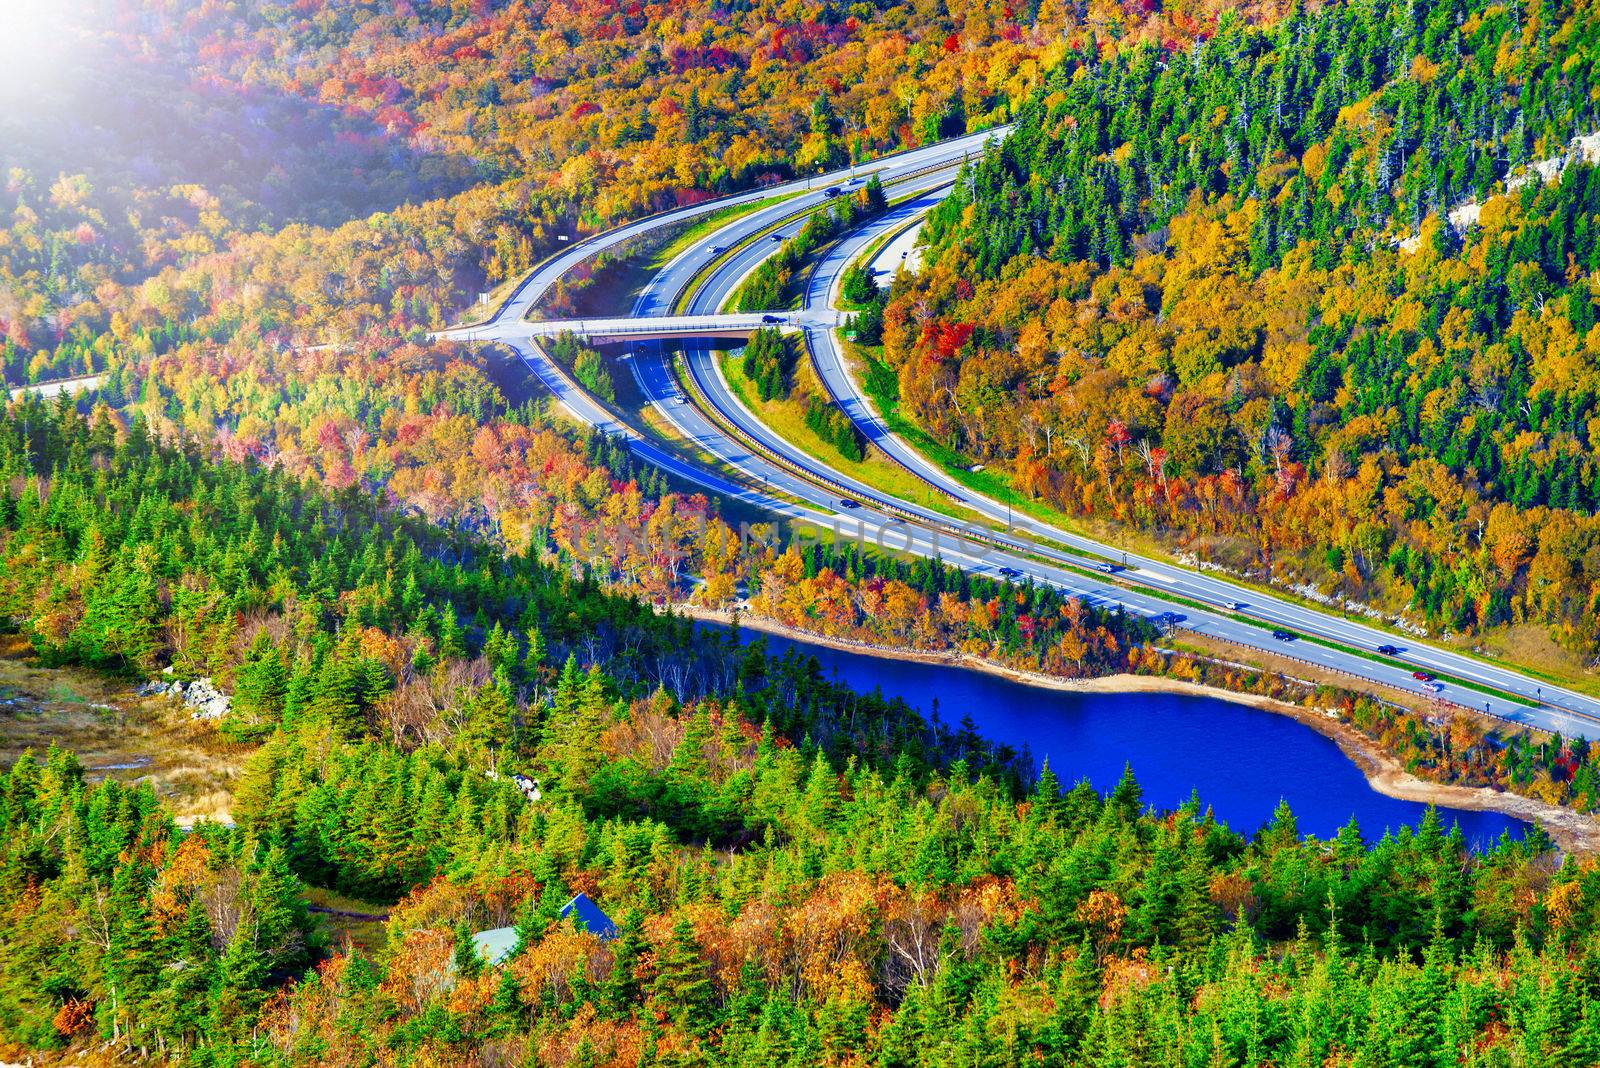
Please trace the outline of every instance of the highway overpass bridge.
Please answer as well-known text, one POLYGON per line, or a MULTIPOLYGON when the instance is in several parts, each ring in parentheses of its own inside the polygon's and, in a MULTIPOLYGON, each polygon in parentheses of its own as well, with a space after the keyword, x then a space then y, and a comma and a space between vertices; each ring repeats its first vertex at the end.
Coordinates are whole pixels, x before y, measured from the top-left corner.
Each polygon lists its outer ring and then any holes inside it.
POLYGON ((501 321, 477 327, 453 329, 435 334, 437 338, 461 341, 510 341, 554 338, 566 333, 595 344, 639 341, 725 338, 746 339, 758 329, 771 326, 786 331, 798 331, 805 328, 829 328, 837 325, 837 316, 812 312, 758 312, 708 315, 565 319, 541 321, 501 321))

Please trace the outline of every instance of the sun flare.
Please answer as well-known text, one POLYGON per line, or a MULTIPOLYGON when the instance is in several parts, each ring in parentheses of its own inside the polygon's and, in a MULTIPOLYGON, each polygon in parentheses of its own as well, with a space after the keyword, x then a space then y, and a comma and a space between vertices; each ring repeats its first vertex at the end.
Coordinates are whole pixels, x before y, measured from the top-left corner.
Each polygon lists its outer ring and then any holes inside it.
POLYGON ((92 5, 86 0, 0 0, 0 96, 11 106, 24 105, 31 96, 47 92, 64 84, 72 74, 72 56, 92 5))

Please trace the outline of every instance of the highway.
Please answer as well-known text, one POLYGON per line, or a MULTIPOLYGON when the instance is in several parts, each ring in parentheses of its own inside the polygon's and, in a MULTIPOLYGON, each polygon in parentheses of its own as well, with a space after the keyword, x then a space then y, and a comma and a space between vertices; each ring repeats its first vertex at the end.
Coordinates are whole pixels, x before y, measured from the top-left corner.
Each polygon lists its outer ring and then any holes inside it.
MULTIPOLYGON (((436 338, 467 341, 526 338, 526 319, 532 309, 558 279, 590 257, 662 227, 692 221, 730 207, 753 204, 775 198, 790 198, 737 220, 679 259, 685 262, 668 268, 658 280, 661 292, 693 274, 739 235, 753 233, 808 205, 813 206, 826 202, 825 189, 876 173, 884 183, 928 167, 957 162, 979 151, 989 138, 1006 134, 1008 126, 883 158, 854 168, 750 191, 654 215, 581 240, 538 265, 484 325, 455 327, 435 333, 436 338)), ((798 231, 798 221, 785 230, 788 235, 798 231)))
MULTIPOLYGON (((1077 553, 1033 541, 1024 532, 997 535, 1011 551, 958 540, 954 521, 921 503, 894 499, 845 476, 776 435, 732 396, 707 346, 689 343, 683 363, 717 421, 682 395, 666 353, 657 341, 635 342, 630 363, 647 398, 686 439, 751 481, 747 486, 674 458, 625 426, 568 379, 530 339, 537 331, 522 316, 562 273, 593 254, 645 231, 717 209, 716 203, 655 217, 583 242, 537 269, 488 324, 438 334, 460 340, 498 340, 510 344, 562 404, 587 423, 627 437, 636 454, 690 482, 761 507, 790 520, 839 525, 847 535, 864 526, 868 542, 933 556, 991 574, 1008 567, 1101 604, 1115 604, 1153 616, 1176 612, 1187 629, 1415 693, 1424 689, 1411 672, 1423 669, 1476 682, 1537 703, 1537 708, 1449 683, 1439 699, 1542 729, 1600 738, 1600 701, 1437 646, 1400 638, 1376 628, 1166 562, 1143 557, 1063 530, 1033 526, 1032 532, 1077 553), (1284 642, 1250 621, 1338 642, 1366 652, 1361 655, 1303 640, 1284 642), (1374 649, 1387 643, 1400 647, 1400 659, 1371 659, 1374 649), (1112 575, 1091 570, 1126 558, 1128 567, 1112 575), (717 420, 736 426, 738 435, 726 433, 717 420)), ((805 330, 821 377, 874 445, 929 485, 997 523, 1005 524, 1010 510, 961 486, 884 427, 843 364, 832 326, 837 320, 832 298, 841 271, 874 239, 906 226, 935 203, 954 171, 926 172, 941 161, 955 164, 982 139, 967 138, 861 167, 858 177, 877 169, 885 183, 910 175, 890 196, 918 195, 865 225, 827 253, 811 280, 805 313, 774 312, 805 330)), ((825 203, 824 188, 847 184, 852 172, 746 195, 751 199, 794 192, 793 198, 737 218, 675 258, 641 293, 633 309, 634 320, 683 313, 725 324, 719 310, 751 270, 780 247, 762 232, 805 208, 825 203), (686 309, 674 307, 689 283, 720 258, 724 261, 706 274, 686 309)), ((790 220, 777 233, 792 237, 802 220, 790 220)), ((625 337, 623 324, 605 319, 601 326, 625 337)), ((560 327, 540 323, 539 334, 560 327)))

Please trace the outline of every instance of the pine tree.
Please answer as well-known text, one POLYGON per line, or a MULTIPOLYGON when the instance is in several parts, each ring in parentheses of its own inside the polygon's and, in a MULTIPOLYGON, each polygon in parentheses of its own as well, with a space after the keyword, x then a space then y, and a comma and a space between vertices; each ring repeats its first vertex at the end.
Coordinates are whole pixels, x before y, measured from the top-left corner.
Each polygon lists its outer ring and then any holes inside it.
POLYGON ((490 1033, 498 1037, 516 1033, 524 1027, 526 1009, 522 999, 520 987, 512 970, 508 968, 501 968, 495 990, 486 1011, 490 1021, 490 1033))
POLYGON ((523 663, 524 676, 531 681, 538 678, 543 667, 547 656, 547 648, 541 629, 537 626, 533 626, 527 631, 528 647, 523 663))
POLYGON ((490 766, 498 766, 499 754, 509 745, 517 711, 509 679, 504 669, 498 669, 492 682, 478 690, 463 709, 465 725, 459 740, 465 751, 472 754, 474 759, 490 766))
POLYGON ((217 1036, 240 1037, 253 1022, 263 1000, 268 971, 265 960, 256 943, 254 924, 240 923, 218 963, 216 982, 210 996, 210 1030, 217 1036))
POLYGON ((824 755, 819 750, 814 759, 803 794, 801 811, 807 822, 819 831, 829 829, 839 809, 840 797, 836 774, 824 755))
POLYGON ((625 1019, 635 1008, 642 991, 637 973, 644 959, 647 947, 643 934, 643 917, 636 909, 630 909, 624 916, 618 930, 618 936, 612 946, 612 968, 601 986, 600 994, 603 1005, 614 1018, 625 1019))
POLYGON ((1142 810, 1143 792, 1134 775, 1131 764, 1125 764, 1124 773, 1116 786, 1106 800, 1106 812, 1118 814, 1125 822, 1131 821, 1139 815, 1142 810))
POLYGON ((713 1026, 714 990, 699 948, 687 918, 680 916, 673 925, 670 938, 658 955, 656 976, 650 993, 658 1008, 691 1033, 704 1034, 713 1026))
POLYGON ((211 945, 211 928, 203 903, 196 897, 189 901, 184 918, 162 947, 166 962, 162 970, 164 985, 152 1000, 152 1010, 148 1021, 168 1041, 191 1047, 197 1040, 206 1019, 215 971, 216 960, 211 945))
POLYGON ((245 724, 275 723, 282 715, 289 688, 289 675, 278 649, 266 632, 262 631, 254 639, 243 661, 235 671, 235 681, 231 712, 243 717, 245 724))
POLYGON ((308 934, 312 928, 300 881, 291 869, 287 853, 281 845, 274 845, 264 851, 253 872, 249 889, 255 920, 255 948, 270 969, 279 974, 293 974, 309 962, 313 949, 308 934))
POLYGON ((455 607, 451 602, 446 601, 439 614, 438 631, 437 656, 442 660, 459 659, 466 655, 465 639, 458 623, 455 607))
POLYGON ((150 918, 144 889, 149 873, 141 864, 129 863, 118 867, 112 881, 108 947, 105 959, 105 980, 108 996, 98 1006, 107 1030, 115 1037, 130 1037, 141 1019, 144 1002, 154 992, 159 973, 155 930, 150 918))

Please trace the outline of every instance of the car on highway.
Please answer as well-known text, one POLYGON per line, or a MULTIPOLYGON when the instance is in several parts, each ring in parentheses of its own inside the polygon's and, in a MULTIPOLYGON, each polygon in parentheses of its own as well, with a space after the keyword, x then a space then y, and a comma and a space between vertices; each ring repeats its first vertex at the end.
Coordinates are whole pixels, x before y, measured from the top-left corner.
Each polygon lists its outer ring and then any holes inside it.
POLYGON ((1017 568, 1006 566, 998 569, 998 574, 1007 578, 1016 578, 1021 577, 1023 573, 1017 568))
POLYGON ((714 255, 720 254, 724 251, 723 247, 718 245, 711 245, 706 248, 707 253, 714 255))
POLYGON ((1437 694, 1444 690, 1444 685, 1436 681, 1431 681, 1423 684, 1424 689, 1437 694))
POLYGON ((763 324, 782 324, 787 321, 784 317, 769 313, 762 315, 761 320, 763 324))
POLYGON ((824 197, 831 199, 842 195, 842 190, 838 187, 828 187, 824 192, 824 197))
POLYGON ((1244 606, 1242 603, 1235 600, 1228 600, 1223 603, 1224 608, 1230 611, 1239 611, 1243 610, 1244 606))
POLYGON ((1412 678, 1419 681, 1426 682, 1431 682, 1435 680, 1434 674, 1419 670, 1412 673, 1412 678))
POLYGON ((775 232, 770 236, 770 240, 774 242, 780 242, 784 240, 784 235, 780 232, 775 232))
POLYGON ((1376 651, 1378 654, 1386 656, 1398 656, 1399 652, 1398 648, 1392 645, 1387 644, 1378 646, 1376 651))
POLYGON ((841 498, 840 503, 841 507, 849 509, 860 508, 860 502, 850 498, 841 498))
POLYGON ((1289 642, 1296 640, 1296 635, 1289 631, 1281 629, 1273 630, 1272 636, 1276 641, 1289 642))

